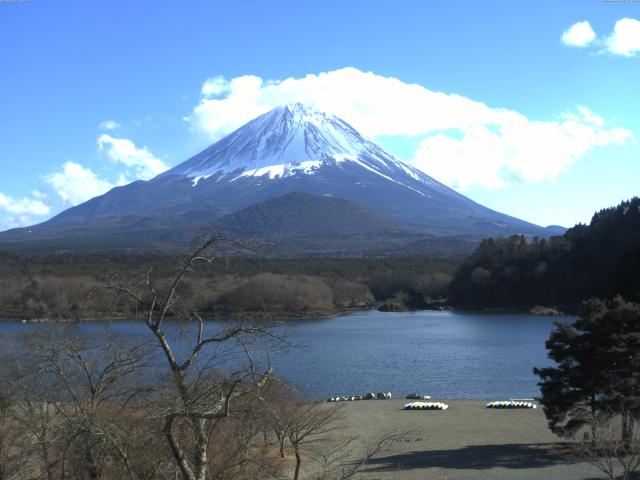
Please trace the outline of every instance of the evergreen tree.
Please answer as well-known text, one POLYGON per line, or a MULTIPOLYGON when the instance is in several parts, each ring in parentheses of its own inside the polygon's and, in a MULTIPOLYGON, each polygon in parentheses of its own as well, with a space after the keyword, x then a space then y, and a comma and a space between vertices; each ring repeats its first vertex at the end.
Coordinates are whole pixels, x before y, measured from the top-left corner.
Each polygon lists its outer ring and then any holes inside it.
POLYGON ((640 415, 640 304, 625 301, 618 296, 606 306, 602 306, 602 302, 594 301, 599 304, 599 308, 589 308, 584 316, 583 321, 592 323, 599 326, 600 334, 603 338, 604 350, 603 354, 607 372, 606 394, 608 408, 612 411, 620 414, 622 422, 622 440, 629 441, 633 435, 634 419, 640 415))
POLYGON ((609 303, 594 299, 584 303, 581 316, 571 324, 557 322, 546 344, 549 358, 556 363, 555 367, 535 368, 534 373, 540 377, 543 407, 551 430, 558 435, 569 436, 588 424, 592 429, 592 438, 595 438, 598 415, 620 414, 623 423, 622 433, 623 439, 631 438, 633 431, 633 419, 640 416, 640 305, 624 301, 620 296, 609 303))
MULTIPOLYGON (((549 358, 556 363, 557 367, 535 368, 534 373, 539 376, 543 407, 550 429, 555 433, 562 436, 570 436, 585 425, 595 425, 592 421, 599 411, 603 410, 605 397, 606 373, 601 367, 603 362, 598 335, 578 320, 572 324, 557 322, 546 343, 549 358)), ((595 430, 591 434, 595 438, 595 430)))

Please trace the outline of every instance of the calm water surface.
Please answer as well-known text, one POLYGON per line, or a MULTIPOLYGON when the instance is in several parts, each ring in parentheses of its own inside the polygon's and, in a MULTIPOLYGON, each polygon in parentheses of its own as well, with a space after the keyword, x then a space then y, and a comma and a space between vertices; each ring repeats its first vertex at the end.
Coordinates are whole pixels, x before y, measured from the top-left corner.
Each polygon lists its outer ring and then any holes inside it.
MULTIPOLYGON (((392 391, 396 396, 414 392, 430 394, 433 398, 485 399, 538 396, 537 378, 532 373, 533 367, 548 365, 544 344, 556 319, 522 314, 487 314, 428 311, 404 313, 387 313, 366 311, 347 316, 320 320, 287 322, 288 337, 291 342, 302 347, 273 358, 274 372, 314 398, 365 393, 369 391, 392 391)), ((111 323, 109 328, 133 336, 148 335, 142 323, 123 321, 111 323)), ((0 322, 0 334, 42 328, 41 325, 0 322)), ((98 335, 105 328, 106 322, 91 322, 74 327, 84 333, 98 335)))

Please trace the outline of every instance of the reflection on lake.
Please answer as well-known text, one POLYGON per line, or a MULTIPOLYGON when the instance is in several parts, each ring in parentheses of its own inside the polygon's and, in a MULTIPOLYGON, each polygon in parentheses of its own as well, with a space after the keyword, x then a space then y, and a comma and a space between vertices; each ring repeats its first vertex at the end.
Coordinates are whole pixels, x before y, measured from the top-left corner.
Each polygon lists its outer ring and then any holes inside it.
MULTIPOLYGON (((524 314, 488 314, 429 311, 402 313, 387 313, 366 311, 336 318, 287 322, 288 341, 302 347, 273 358, 274 372, 314 398, 322 398, 332 395, 360 394, 370 391, 392 391, 396 396, 414 392, 430 394, 433 398, 489 399, 538 396, 537 378, 532 373, 533 367, 549 364, 544 345, 555 319, 524 314)), ((149 336, 143 323, 130 321, 112 322, 109 328, 132 337, 149 336)), ((43 325, 0 322, 0 334, 44 328, 43 325)), ((89 322, 77 325, 74 329, 86 334, 100 334, 107 322, 89 322)))

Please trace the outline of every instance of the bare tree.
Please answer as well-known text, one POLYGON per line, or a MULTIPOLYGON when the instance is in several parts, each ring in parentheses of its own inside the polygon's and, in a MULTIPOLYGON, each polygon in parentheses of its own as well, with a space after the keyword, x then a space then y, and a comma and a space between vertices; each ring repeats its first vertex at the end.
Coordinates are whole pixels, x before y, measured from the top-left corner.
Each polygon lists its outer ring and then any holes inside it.
POLYGON ((267 405, 265 421, 270 433, 274 435, 278 443, 279 454, 283 459, 288 446, 292 450, 295 457, 295 467, 292 478, 297 479, 302 475, 302 467, 304 459, 308 458, 312 464, 309 472, 305 472, 307 478, 318 480, 345 480, 355 477, 363 471, 371 458, 380 453, 393 441, 407 433, 387 433, 364 442, 359 438, 346 436, 343 432, 345 427, 342 412, 336 405, 305 401, 283 382, 272 381, 265 387, 263 395, 267 405))
POLYGON ((298 393, 290 388, 286 382, 276 377, 273 377, 261 390, 261 398, 264 404, 264 414, 259 421, 263 436, 263 443, 266 447, 270 436, 274 436, 278 447, 278 454, 280 458, 284 459, 286 455, 285 448, 288 439, 287 430, 288 426, 287 421, 287 417, 296 407, 302 400, 298 393))
POLYGON ((302 463, 302 455, 311 451, 313 447, 323 442, 327 442, 329 434, 338 428, 338 409, 333 405, 329 406, 310 402, 294 403, 285 408, 281 421, 295 456, 296 461, 293 479, 298 480, 302 463))
POLYGON ((54 426, 55 408, 46 394, 47 388, 45 382, 38 382, 39 375, 27 377, 26 373, 34 374, 33 370, 25 372, 20 365, 19 376, 13 377, 14 395, 16 399, 14 410, 15 419, 21 432, 32 439, 31 445, 25 445, 21 452, 25 460, 22 464, 38 472, 37 478, 45 478, 49 480, 57 478, 54 472, 56 465, 55 445, 58 435, 54 426))
POLYGON ((632 474, 640 467, 640 434, 636 431, 632 433, 624 432, 623 427, 618 422, 619 418, 610 412, 601 412, 591 417, 590 424, 592 435, 585 433, 583 440, 573 444, 574 452, 605 474, 608 479, 613 480, 619 479, 628 480, 632 478, 632 474))
POLYGON ((236 408, 231 417, 221 419, 213 424, 210 435, 216 441, 210 443, 208 475, 212 480, 270 478, 282 478, 283 462, 268 445, 260 441, 261 432, 266 414, 266 410, 263 403, 254 398, 246 397, 235 401, 236 408))
POLYGON ((319 471, 312 480, 348 480, 356 477, 365 470, 368 463, 373 457, 387 450, 389 444, 403 437, 409 433, 386 433, 365 443, 355 437, 348 437, 341 433, 336 436, 332 436, 329 441, 324 443, 324 448, 311 450, 311 458, 319 467, 319 471))
POLYGON ((22 339, 22 352, 14 357, 12 380, 16 407, 16 421, 33 440, 34 448, 22 452, 28 457, 27 468, 50 480, 57 478, 97 479, 112 476, 137 480, 145 476, 134 463, 130 453, 139 434, 142 398, 153 391, 145 362, 149 354, 143 344, 128 342, 120 338, 105 334, 93 339, 75 336, 55 328, 49 335, 31 334, 22 339))
POLYGON ((161 416, 164 420, 163 431, 174 459, 184 480, 206 480, 209 462, 208 457, 218 440, 210 434, 217 421, 231 416, 234 400, 252 394, 267 382, 271 374, 270 357, 270 342, 280 338, 261 326, 236 323, 209 333, 203 319, 180 294, 181 281, 200 264, 209 265, 215 260, 210 251, 223 240, 219 237, 210 237, 186 259, 175 275, 164 288, 156 284, 149 270, 141 285, 118 285, 105 287, 120 295, 124 295, 134 302, 137 311, 142 313, 145 323, 161 350, 168 368, 174 396, 171 404, 167 404, 161 416), (238 352, 244 353, 244 360, 230 371, 229 362, 220 357, 220 351, 225 351, 234 361, 239 362, 238 352), (167 327, 171 320, 180 321, 183 328, 183 344, 175 335, 175 328, 167 327), (207 373, 214 370, 227 373, 207 377, 207 373))
POLYGON ((15 417, 15 409, 14 404, 9 395, 0 389, 0 480, 7 480, 13 477, 21 468, 24 458, 22 453, 26 439, 16 422, 15 417))

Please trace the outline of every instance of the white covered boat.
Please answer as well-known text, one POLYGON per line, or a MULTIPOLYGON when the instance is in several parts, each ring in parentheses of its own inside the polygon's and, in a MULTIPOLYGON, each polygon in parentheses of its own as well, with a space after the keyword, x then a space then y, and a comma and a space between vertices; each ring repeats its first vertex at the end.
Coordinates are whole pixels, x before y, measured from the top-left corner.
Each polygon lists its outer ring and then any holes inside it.
POLYGON ((404 410, 445 410, 449 408, 448 404, 441 402, 425 402, 419 401, 417 402, 411 402, 404 405, 404 410))

